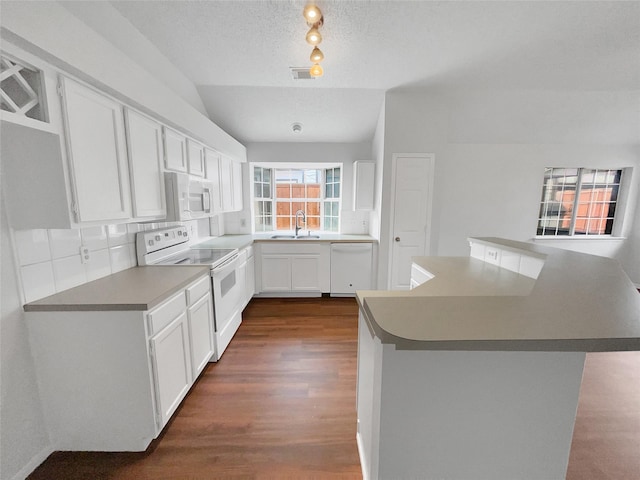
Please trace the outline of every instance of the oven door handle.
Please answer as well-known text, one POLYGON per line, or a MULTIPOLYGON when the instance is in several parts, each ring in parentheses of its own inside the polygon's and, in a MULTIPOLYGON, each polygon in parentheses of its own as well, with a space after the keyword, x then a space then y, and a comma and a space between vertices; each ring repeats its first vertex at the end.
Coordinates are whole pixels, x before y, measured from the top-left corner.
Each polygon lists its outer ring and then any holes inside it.
POLYGON ((212 275, 224 274, 227 270, 235 269, 235 264, 238 258, 238 254, 237 253, 219 265, 212 269, 212 275))

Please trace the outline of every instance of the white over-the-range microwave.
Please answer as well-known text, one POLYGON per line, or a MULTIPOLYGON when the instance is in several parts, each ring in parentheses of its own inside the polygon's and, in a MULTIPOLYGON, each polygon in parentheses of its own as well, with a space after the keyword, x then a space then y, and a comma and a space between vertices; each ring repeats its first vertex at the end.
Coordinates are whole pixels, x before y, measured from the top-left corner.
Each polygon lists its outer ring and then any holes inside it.
POLYGON ((165 172, 165 185, 167 205, 167 221, 182 221, 196 219, 211 216, 213 212, 213 184, 204 180, 196 179, 185 173, 169 172, 165 172))

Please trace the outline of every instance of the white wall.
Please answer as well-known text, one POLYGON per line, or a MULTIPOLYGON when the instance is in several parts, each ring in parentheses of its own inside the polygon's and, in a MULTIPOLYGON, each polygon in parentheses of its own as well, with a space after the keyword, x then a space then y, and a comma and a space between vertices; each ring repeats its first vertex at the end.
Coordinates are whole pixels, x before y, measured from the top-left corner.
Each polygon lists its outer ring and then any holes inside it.
MULTIPOLYGON (((631 184, 630 199, 624 220, 624 235, 631 235, 637 200, 640 160, 638 153, 640 122, 634 109, 638 101, 638 92, 560 92, 523 91, 517 92, 394 91, 387 93, 384 148, 385 154, 381 231, 389 229, 390 159, 393 153, 427 152, 435 154, 435 182, 430 255, 468 255, 467 236, 498 236, 519 240, 528 240, 534 237, 544 166, 636 167, 631 184)), ((616 257, 630 240, 599 241, 586 242, 563 241, 562 248, 579 249, 591 253, 616 257)), ((380 260, 379 286, 385 284, 389 246, 388 238, 380 238, 380 260)))
POLYGON ((245 162, 246 148, 225 132, 156 77, 158 71, 162 71, 162 66, 158 67, 155 74, 149 72, 110 43, 57 2, 3 2, 1 22, 3 39, 43 59, 52 65, 81 79, 112 95, 120 100, 154 116, 163 122, 184 132, 227 155, 245 162))
POLYGON ((27 327, 22 307, 23 303, 19 285, 9 229, 3 203, 1 199, 1 222, 0 226, 1 242, 0 260, 1 274, 0 371, 0 479, 24 478, 51 453, 52 449, 45 426, 36 380, 35 369, 28 340, 27 327))
MULTIPOLYGON (((371 160, 371 145, 367 143, 277 143, 253 143, 247 144, 247 162, 288 163, 342 163, 342 192, 341 229, 342 233, 363 233, 364 228, 369 233, 369 212, 353 212, 353 162, 357 160, 371 160), (367 222, 364 227, 361 222, 367 222)), ((251 218, 249 166, 243 164, 243 180, 244 198, 242 211, 224 215, 224 232, 234 234, 251 232, 251 218)))
POLYGON ((384 156, 385 120, 385 102, 383 102, 380 111, 372 144, 372 157, 376 164, 374 194, 374 208, 370 215, 370 235, 377 239, 380 239, 381 229, 382 190, 383 188, 384 156))
POLYGON ((109 2, 89 2, 65 1, 61 2, 62 6, 112 43, 124 54, 131 58, 134 62, 146 70, 201 113, 207 115, 206 109, 194 84, 179 70, 141 33, 109 2), (117 36, 111 33, 117 31, 117 36))

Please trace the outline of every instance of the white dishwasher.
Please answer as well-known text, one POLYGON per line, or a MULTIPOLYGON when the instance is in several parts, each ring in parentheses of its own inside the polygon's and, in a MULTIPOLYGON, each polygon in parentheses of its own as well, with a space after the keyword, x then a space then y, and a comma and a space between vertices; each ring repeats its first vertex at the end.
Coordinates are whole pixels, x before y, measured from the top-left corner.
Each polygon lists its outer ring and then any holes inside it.
POLYGON ((354 296, 356 290, 368 290, 372 289, 372 255, 373 250, 372 243, 331 243, 331 279, 330 292, 331 296, 354 296))

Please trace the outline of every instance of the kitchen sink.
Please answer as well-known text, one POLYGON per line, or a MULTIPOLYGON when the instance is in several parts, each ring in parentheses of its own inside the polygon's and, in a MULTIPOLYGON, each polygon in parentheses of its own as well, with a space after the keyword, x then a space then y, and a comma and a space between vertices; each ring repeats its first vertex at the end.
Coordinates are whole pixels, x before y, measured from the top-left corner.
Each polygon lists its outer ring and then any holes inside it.
POLYGON ((318 239, 321 237, 318 235, 301 235, 297 236, 293 235, 273 235, 269 238, 274 239, 299 239, 297 240, 304 239, 318 239))

